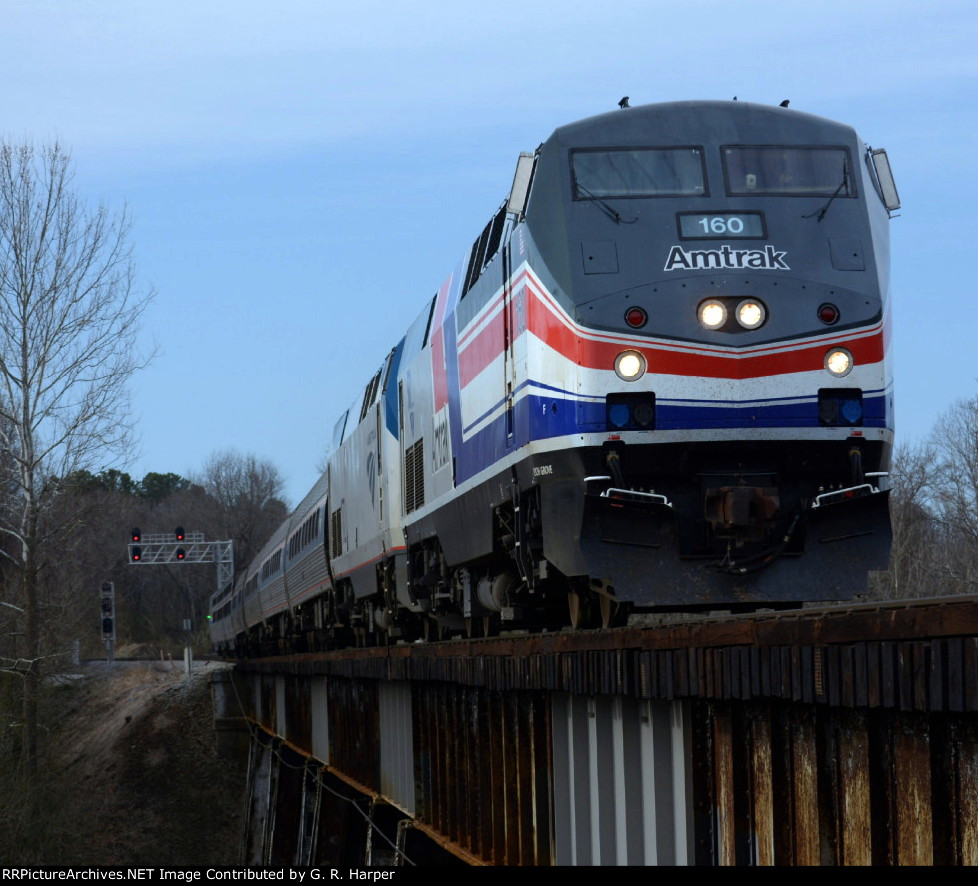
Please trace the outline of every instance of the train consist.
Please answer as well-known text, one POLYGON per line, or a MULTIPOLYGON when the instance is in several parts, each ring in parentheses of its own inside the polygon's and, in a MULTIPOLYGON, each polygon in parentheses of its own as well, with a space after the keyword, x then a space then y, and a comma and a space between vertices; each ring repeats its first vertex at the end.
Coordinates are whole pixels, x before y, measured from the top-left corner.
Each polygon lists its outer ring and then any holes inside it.
POLYGON ((509 197, 336 424, 327 471, 233 587, 214 595, 212 633, 218 649, 242 655, 490 632, 505 627, 613 625, 632 610, 772 607, 850 598, 864 589, 867 571, 887 568, 890 540, 886 479, 893 437, 893 389, 889 355, 888 220, 899 203, 885 151, 868 148, 850 127, 795 110, 743 102, 690 101, 625 108, 558 128, 534 153, 520 155, 509 197))

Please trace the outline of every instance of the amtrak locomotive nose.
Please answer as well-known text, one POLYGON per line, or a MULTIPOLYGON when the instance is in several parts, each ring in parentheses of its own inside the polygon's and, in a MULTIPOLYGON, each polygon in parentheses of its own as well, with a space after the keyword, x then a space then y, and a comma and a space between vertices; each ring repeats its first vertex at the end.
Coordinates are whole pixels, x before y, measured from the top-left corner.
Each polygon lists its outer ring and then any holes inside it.
POLYGON ((851 595, 870 569, 885 569, 890 546, 886 492, 881 487, 892 445, 892 386, 887 359, 886 284, 886 228, 889 213, 879 181, 880 152, 870 152, 848 127, 795 111, 737 103, 692 102, 632 109, 561 128, 540 150, 540 161, 570 168, 559 197, 543 207, 532 198, 525 223, 539 254, 539 283, 581 328, 578 367, 564 366, 568 376, 577 375, 577 400, 590 392, 590 408, 579 410, 582 446, 568 452, 586 478, 579 552, 558 565, 619 587, 647 585, 640 602, 651 605, 738 603, 766 599, 834 599, 851 595), (805 555, 788 581, 772 564, 805 555))
POLYGON ((887 480, 893 436, 893 386, 889 359, 888 222, 899 202, 885 152, 867 147, 850 127, 785 107, 698 101, 628 107, 559 128, 534 152, 521 155, 509 196, 335 427, 333 454, 323 477, 234 588, 215 601, 215 638, 225 646, 250 651, 495 631, 506 625, 586 625, 589 611, 609 625, 633 610, 796 605, 805 600, 847 599, 863 590, 869 570, 886 569, 890 543, 887 480))
POLYGON ((763 599, 833 599, 851 595, 869 569, 886 568, 889 546, 887 495, 881 488, 892 443, 892 382, 886 357, 886 228, 889 212, 878 177, 886 157, 863 146, 851 128, 795 111, 737 103, 692 102, 632 109, 561 128, 540 150, 540 164, 569 167, 559 198, 542 205, 532 198, 524 225, 538 252, 535 268, 541 285, 580 329, 577 366, 565 365, 567 377, 575 376, 578 403, 591 393, 589 406, 578 410, 582 446, 567 453, 587 478, 579 558, 559 565, 621 587, 657 577, 640 602, 651 605, 735 603, 763 599), (757 576, 777 561, 805 554, 786 589, 783 567, 757 576), (828 498, 825 490, 849 490, 828 498))

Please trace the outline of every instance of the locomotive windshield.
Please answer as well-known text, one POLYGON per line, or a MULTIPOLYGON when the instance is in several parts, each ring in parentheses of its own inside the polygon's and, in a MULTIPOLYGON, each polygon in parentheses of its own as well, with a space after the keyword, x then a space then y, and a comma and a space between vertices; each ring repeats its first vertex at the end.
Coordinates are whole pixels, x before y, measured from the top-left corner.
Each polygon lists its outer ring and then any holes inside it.
POLYGON ((850 196, 854 194, 851 177, 846 170, 850 168, 847 149, 840 147, 745 146, 741 147, 726 147, 722 150, 728 195, 850 196))
POLYGON ((576 199, 590 199, 616 197, 702 196, 706 193, 702 149, 693 147, 608 150, 579 150, 572 152, 572 164, 576 199))

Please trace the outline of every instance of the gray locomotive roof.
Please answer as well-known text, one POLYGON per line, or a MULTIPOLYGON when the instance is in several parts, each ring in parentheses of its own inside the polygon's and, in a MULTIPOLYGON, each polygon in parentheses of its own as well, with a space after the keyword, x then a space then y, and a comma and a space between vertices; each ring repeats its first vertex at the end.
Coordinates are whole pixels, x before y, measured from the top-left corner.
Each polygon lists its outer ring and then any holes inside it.
POLYGON ((565 148, 617 146, 630 143, 636 145, 687 144, 695 132, 700 139, 734 144, 745 140, 744 133, 749 132, 749 144, 836 144, 857 139, 854 130, 848 125, 794 109, 749 102, 696 100, 639 105, 604 113, 556 128, 549 141, 555 141, 565 148))

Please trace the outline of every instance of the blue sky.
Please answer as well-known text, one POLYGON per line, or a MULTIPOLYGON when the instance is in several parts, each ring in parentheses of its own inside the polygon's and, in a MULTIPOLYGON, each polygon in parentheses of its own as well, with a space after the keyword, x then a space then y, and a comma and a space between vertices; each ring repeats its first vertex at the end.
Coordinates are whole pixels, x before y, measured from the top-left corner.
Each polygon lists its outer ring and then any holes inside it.
POLYGON ((635 103, 704 98, 777 103, 850 123, 870 145, 888 149, 904 208, 891 224, 898 441, 921 440, 951 401, 978 393, 978 323, 974 320, 978 122, 978 4, 953 0, 910 2, 648 0, 637 2, 385 2, 170 0, 164 3, 123 0, 0 0, 0 137, 43 143, 58 138, 73 151, 77 188, 86 199, 130 208, 141 285, 158 291, 144 324, 144 341, 160 355, 131 385, 142 445, 126 468, 137 478, 150 471, 193 474, 214 451, 231 448, 272 460, 283 474, 291 505, 313 484, 332 427, 507 194, 519 151, 533 149, 559 125, 612 109, 624 93, 635 103))

